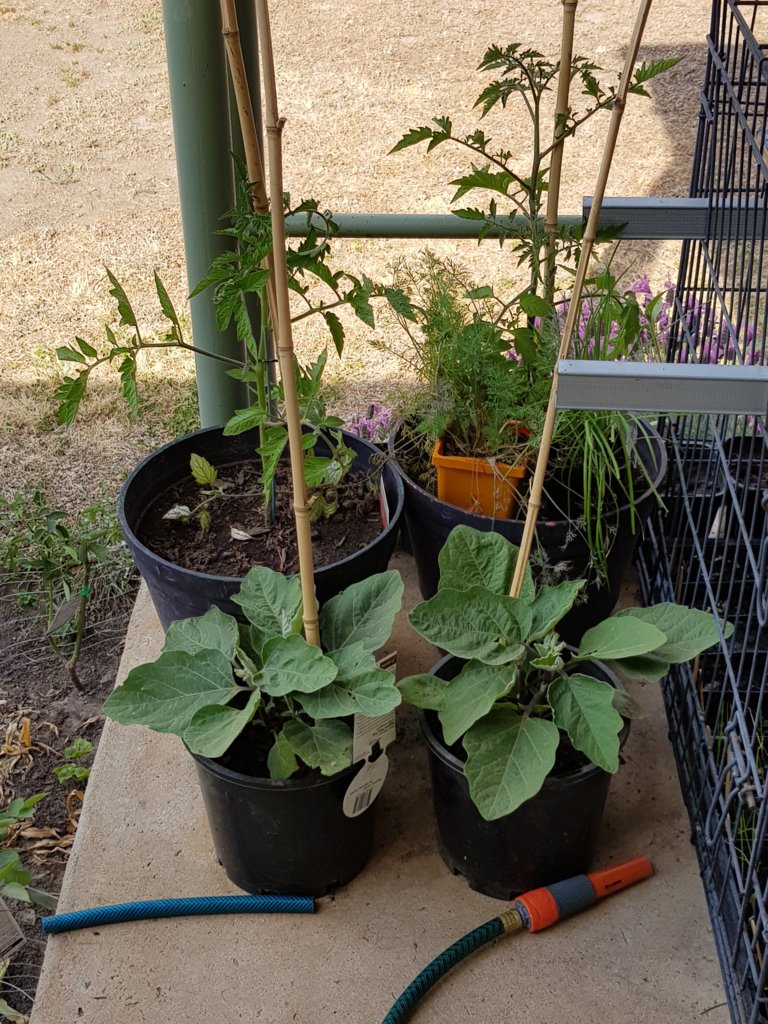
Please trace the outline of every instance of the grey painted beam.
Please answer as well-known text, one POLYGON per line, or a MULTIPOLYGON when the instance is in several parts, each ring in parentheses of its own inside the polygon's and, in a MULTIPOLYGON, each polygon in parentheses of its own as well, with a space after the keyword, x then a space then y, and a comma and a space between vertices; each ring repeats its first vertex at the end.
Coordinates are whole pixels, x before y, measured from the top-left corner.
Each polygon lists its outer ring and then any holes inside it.
MULTIPOLYGON (((766 232, 768 217, 765 206, 747 205, 711 209, 707 199, 653 198, 606 198, 603 203, 599 226, 624 225, 621 237, 625 239, 670 240, 706 239, 713 236, 741 238, 760 237, 766 232)), ((453 215, 351 213, 330 215, 338 227, 337 237, 347 238, 476 239, 482 223, 462 219, 453 215)), ((306 214, 287 217, 286 227, 289 237, 303 237, 306 233, 306 214)), ((498 218, 508 227, 524 229, 527 223, 524 218, 498 218)), ((584 220, 579 216, 563 216, 558 219, 561 225, 580 225, 584 220)), ((583 199, 584 219, 588 216, 592 201, 590 196, 583 199)), ((498 237, 498 232, 492 229, 487 237, 498 237)), ((317 227, 322 230, 322 218, 316 218, 317 227)))
MULTIPOLYGON (((476 239, 482 222, 465 220, 452 214, 437 215, 423 214, 383 214, 353 213, 349 214, 329 214, 338 228, 337 237, 355 238, 456 239, 476 239)), ((307 231, 306 214, 290 215, 286 220, 286 232, 289 237, 304 237, 307 231)), ((509 231, 517 223, 521 231, 527 227, 527 220, 523 218, 499 218, 499 223, 504 223, 509 231)), ((583 223, 580 216, 561 217, 560 223, 577 225, 583 223)), ((321 232, 324 226, 323 218, 315 217, 315 224, 321 232)), ((488 237, 498 237, 498 232, 491 228, 488 237)))
MULTIPOLYGON (((713 206, 709 198, 614 198, 603 200, 599 223, 601 227, 625 225, 621 235, 622 239, 665 240, 688 240, 729 237, 733 239, 761 238, 766 232, 767 218, 766 204, 733 203, 719 207, 713 206)), ((588 216, 592 203, 592 197, 583 197, 584 217, 588 216)))
POLYGON ((671 413, 703 413, 766 416, 768 412, 768 366, 730 366, 702 364, 647 363, 579 360, 564 360, 559 363, 558 408, 619 410, 623 411, 671 413))

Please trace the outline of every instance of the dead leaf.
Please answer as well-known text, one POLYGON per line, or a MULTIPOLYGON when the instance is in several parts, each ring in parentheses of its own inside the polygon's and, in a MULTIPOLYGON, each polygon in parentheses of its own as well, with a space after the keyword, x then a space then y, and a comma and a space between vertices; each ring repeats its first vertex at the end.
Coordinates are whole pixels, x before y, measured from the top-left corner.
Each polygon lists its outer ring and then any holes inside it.
POLYGON ((58 831, 51 827, 37 827, 31 826, 23 829, 19 832, 20 837, 31 840, 38 840, 61 837, 58 831))
POLYGON ((230 527, 230 533, 232 540, 247 541, 253 539, 251 534, 243 530, 234 527, 230 527))

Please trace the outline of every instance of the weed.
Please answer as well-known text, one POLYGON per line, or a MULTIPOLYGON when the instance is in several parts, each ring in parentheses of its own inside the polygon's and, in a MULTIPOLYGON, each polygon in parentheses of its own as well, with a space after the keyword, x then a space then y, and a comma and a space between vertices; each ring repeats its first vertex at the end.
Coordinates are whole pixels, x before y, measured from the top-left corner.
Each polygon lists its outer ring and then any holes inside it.
POLYGON ((139 12, 139 25, 142 32, 147 35, 157 35, 162 29, 162 17, 155 5, 139 12))
POLYGON ((42 490, 36 490, 32 495, 17 493, 9 500, 0 498, 0 520, 4 523, 0 538, 0 581, 21 606, 38 609, 44 624, 47 641, 68 672, 74 684, 79 687, 76 667, 89 610, 111 607, 132 589, 133 569, 131 558, 122 540, 113 506, 115 502, 111 496, 73 516, 63 510, 50 507, 42 490))
POLYGON ((18 137, 15 133, 8 131, 0 132, 0 168, 7 167, 10 162, 10 159, 17 147, 18 143, 18 137))
MULTIPOLYGON (((28 1018, 23 1014, 13 1008, 4 998, 0 997, 0 1019, 10 1022, 10 1024, 27 1024, 28 1018)), ((0 961, 0 991, 2 990, 3 980, 7 971, 8 965, 7 961, 0 961)))
POLYGON ((20 855, 13 845, 23 822, 27 821, 33 817, 36 805, 48 794, 42 793, 25 799, 17 798, 0 811, 0 895, 9 898, 29 903, 35 903, 48 909, 55 909, 56 900, 51 895, 31 886, 32 877, 23 867, 20 855))
POLYGON ((59 77, 65 85, 71 88, 75 88, 82 82, 89 77, 89 72, 80 65, 78 61, 74 61, 70 64, 62 65, 58 70, 59 77))
POLYGON ((83 783, 89 778, 91 767, 82 763, 83 759, 91 755, 94 745, 88 740, 82 737, 78 737, 63 751, 63 755, 66 760, 64 764, 54 767, 53 772, 58 781, 63 784, 72 781, 79 783, 83 783))
POLYGON ((53 184, 62 185, 69 184, 76 180, 74 176, 76 169, 74 163, 69 163, 49 174, 47 166, 43 161, 38 161, 32 165, 31 169, 32 173, 38 174, 53 184))

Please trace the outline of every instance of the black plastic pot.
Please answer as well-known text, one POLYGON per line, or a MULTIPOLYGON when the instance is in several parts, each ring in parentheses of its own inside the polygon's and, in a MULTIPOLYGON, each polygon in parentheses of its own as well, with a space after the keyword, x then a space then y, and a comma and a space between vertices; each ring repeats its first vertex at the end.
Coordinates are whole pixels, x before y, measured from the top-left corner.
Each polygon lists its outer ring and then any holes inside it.
POLYGON ((697 536, 703 544, 708 538, 721 505, 725 486, 721 460, 716 445, 711 442, 694 438, 685 438, 677 445, 681 464, 678 468, 676 458, 672 461, 665 502, 670 510, 682 502, 682 494, 686 495, 691 511, 691 517, 697 536))
MULTIPOLYGON (((195 432, 173 441, 150 454, 129 476, 120 494, 118 512, 121 527, 138 569, 146 582, 164 630, 171 621, 203 614, 213 605, 234 616, 242 612, 231 600, 242 582, 240 578, 202 573, 176 565, 153 552, 140 539, 143 518, 149 508, 164 491, 189 475, 189 462, 192 452, 202 455, 218 469, 253 457, 258 443, 258 431, 249 431, 233 437, 225 437, 220 426, 195 432)), ((386 523, 379 535, 362 549, 344 558, 315 570, 316 593, 321 604, 351 584, 386 569, 397 539, 404 503, 404 491, 400 476, 392 466, 384 463, 382 473, 384 518, 386 523)), ((362 471, 377 467, 381 454, 375 446, 344 431, 344 442, 356 452, 355 466, 362 471)), ((320 440, 314 449, 318 455, 328 455, 327 446, 320 440)))
POLYGON ((216 854, 230 880, 241 889, 251 893, 304 895, 319 897, 352 880, 368 861, 373 845, 375 803, 356 818, 345 817, 342 808, 345 793, 361 766, 355 765, 329 778, 314 773, 308 777, 278 781, 254 777, 230 770, 211 760, 193 754, 216 854))
MULTIPOLYGON (((439 853, 450 870, 465 877, 471 888, 488 896, 508 900, 529 889, 549 884, 584 872, 589 869, 597 844, 611 776, 597 766, 589 764, 567 775, 548 777, 539 793, 511 814, 493 821, 484 821, 471 799, 462 761, 445 747, 436 712, 419 713, 422 733, 427 743, 439 853)), ((460 671, 462 660, 448 656, 437 663, 431 672, 441 678, 450 679, 460 671)), ((602 664, 591 662, 588 672, 618 687, 618 681, 602 664)), ((627 721, 621 735, 621 744, 625 742, 630 727, 627 721)))
POLYGON ((739 514, 745 529, 753 541, 753 546, 758 547, 762 542, 766 518, 765 500, 768 495, 768 451, 764 437, 755 435, 739 435, 727 439, 723 445, 726 460, 733 480, 739 508, 739 514))
MULTIPOLYGON (((576 645, 584 632, 609 615, 618 600, 622 580, 629 565, 644 524, 657 502, 657 496, 667 470, 666 449, 658 433, 648 424, 643 424, 648 436, 638 438, 636 454, 654 484, 636 497, 634 518, 628 503, 619 509, 617 532, 607 558, 607 580, 587 586, 585 602, 576 606, 560 623, 559 630, 562 638, 576 645)), ((521 540, 524 520, 500 519, 474 514, 439 500, 407 476, 397 460, 398 451, 402 451, 400 440, 401 426, 395 429, 389 440, 389 451, 402 475, 405 488, 405 520, 416 563, 420 592, 425 599, 435 595, 439 578, 438 555, 453 527, 462 524, 484 531, 496 531, 518 546, 521 540)), ((536 529, 536 538, 551 564, 568 563, 568 577, 577 578, 590 574, 591 552, 585 539, 568 520, 550 520, 539 518, 536 529)))

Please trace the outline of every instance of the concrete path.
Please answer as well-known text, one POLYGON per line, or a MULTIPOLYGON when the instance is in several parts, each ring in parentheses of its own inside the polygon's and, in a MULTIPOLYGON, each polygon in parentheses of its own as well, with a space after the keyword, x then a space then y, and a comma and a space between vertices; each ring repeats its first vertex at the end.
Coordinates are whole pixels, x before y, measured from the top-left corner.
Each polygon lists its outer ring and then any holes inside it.
MULTIPOLYGON (((442 865, 435 848, 425 754, 418 740, 413 715, 403 713, 398 747, 391 750, 392 772, 381 795, 376 850, 364 873, 336 896, 321 900, 316 916, 217 917, 141 922, 55 936, 50 939, 31 1024, 184 1024, 188 1021, 320 1024, 379 1024, 397 995, 430 959, 465 932, 499 913, 505 905, 472 892, 442 865)), ((649 685, 638 695, 651 714, 633 725, 622 768, 612 786, 597 867, 644 853, 656 864, 655 877, 546 932, 502 939, 463 963, 428 996, 413 1017, 417 1024, 451 1024, 466 1021, 500 1024, 723 1024, 728 1020, 716 956, 658 693, 649 685)), ((129 900, 236 892, 215 861, 191 761, 175 738, 106 723, 60 901, 60 911, 129 900)), ((119 675, 156 655, 162 634, 146 591, 142 590, 133 615, 119 675)), ((429 667, 434 652, 411 634, 403 615, 395 637, 401 674, 429 667)), ((409 604, 417 600, 410 560, 400 555, 392 564, 405 573, 409 604)))

